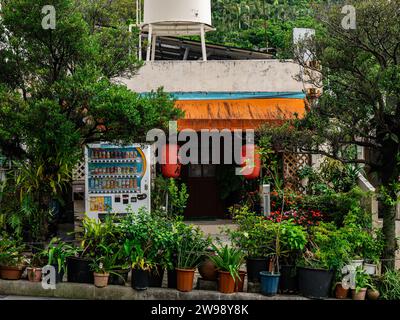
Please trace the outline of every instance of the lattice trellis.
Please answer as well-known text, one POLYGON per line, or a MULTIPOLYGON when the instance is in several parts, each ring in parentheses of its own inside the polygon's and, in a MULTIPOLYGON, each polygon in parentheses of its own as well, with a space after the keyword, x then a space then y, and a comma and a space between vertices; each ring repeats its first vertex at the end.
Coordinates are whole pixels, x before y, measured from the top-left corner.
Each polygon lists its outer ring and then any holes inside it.
POLYGON ((73 171, 73 180, 74 182, 79 181, 84 181, 85 179, 85 163, 84 161, 80 161, 75 167, 73 171))
POLYGON ((311 159, 310 155, 305 154, 285 153, 283 156, 283 171, 284 175, 285 187, 295 191, 303 193, 305 192, 305 188, 302 184, 298 176, 298 172, 302 169, 307 166, 311 164, 311 159))

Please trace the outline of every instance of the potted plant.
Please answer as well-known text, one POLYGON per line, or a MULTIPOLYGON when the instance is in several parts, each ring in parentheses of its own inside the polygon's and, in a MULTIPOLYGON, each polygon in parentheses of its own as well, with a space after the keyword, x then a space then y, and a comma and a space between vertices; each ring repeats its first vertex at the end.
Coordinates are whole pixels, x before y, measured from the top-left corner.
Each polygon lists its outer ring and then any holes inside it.
POLYGON ((127 283, 128 279, 129 271, 130 273, 131 268, 128 257, 125 255, 123 246, 119 247, 121 248, 115 247, 112 250, 117 252, 113 253, 112 263, 113 265, 113 271, 111 272, 110 273, 108 285, 118 285, 123 286, 127 283))
POLYGON ((277 229, 277 236, 275 242, 275 255, 277 259, 280 274, 279 285, 280 292, 285 293, 294 293, 298 291, 298 279, 296 266, 296 262, 301 253, 304 249, 307 242, 307 233, 301 225, 296 225, 292 220, 279 222, 279 226, 277 229))
POLYGON ((177 288, 179 291, 186 292, 192 291, 193 287, 194 276, 196 269, 201 262, 201 258, 204 254, 206 249, 205 243, 202 239, 194 237, 193 238, 187 237, 182 237, 180 243, 178 250, 177 257, 177 265, 176 269, 177 275, 177 288))
POLYGON ((26 258, 22 254, 24 247, 17 241, 13 239, 8 237, 7 235, 3 235, 0 239, 0 278, 7 280, 17 280, 21 279, 22 274, 26 266, 26 258))
POLYGON ((356 268, 355 281, 355 287, 352 291, 352 299, 355 300, 365 300, 368 287, 371 285, 371 279, 370 275, 368 275, 362 267, 358 267, 356 268))
POLYGON ((236 248, 226 245, 219 248, 215 246, 213 247, 217 255, 211 255, 209 256, 218 269, 218 287, 220 292, 229 294, 236 292, 236 285, 241 278, 240 277, 239 270, 242 264, 244 259, 244 255, 241 249, 236 248))
POLYGON ((69 256, 66 258, 67 262, 67 274, 68 282, 87 283, 94 283, 94 277, 90 266, 97 257, 104 255, 103 248, 119 243, 121 236, 121 232, 119 224, 114 223, 116 218, 112 215, 108 215, 103 222, 97 219, 90 218, 86 215, 82 222, 83 226, 83 234, 80 247, 74 252, 74 256, 69 256))
POLYGON ((39 251, 35 253, 28 259, 27 258, 28 265, 26 269, 27 271, 28 280, 32 282, 40 282, 42 277, 42 267, 44 264, 46 253, 45 251, 39 251))
POLYGON ((149 286, 149 272, 155 267, 155 263, 146 257, 146 247, 144 250, 141 246, 135 239, 126 239, 124 246, 125 253, 128 255, 131 263, 132 272, 131 279, 131 285, 133 289, 140 290, 146 290, 149 286))
POLYGON ((218 277, 218 269, 217 267, 210 256, 215 256, 216 252, 212 249, 207 249, 207 254, 203 257, 201 262, 198 268, 199 273, 201 276, 203 280, 210 281, 216 281, 218 277))
POLYGON ((368 286, 367 292, 367 296, 368 300, 378 300, 380 296, 380 292, 378 289, 380 283, 380 279, 377 277, 372 277, 371 275, 371 280, 368 286))
POLYGON ((63 277, 66 272, 67 268, 67 264, 66 260, 68 256, 75 256, 76 248, 62 241, 58 238, 52 238, 47 249, 47 264, 53 266, 56 272, 56 283, 63 282, 63 277))
POLYGON ((364 237, 363 250, 363 255, 365 260, 364 265, 364 269, 368 275, 377 275, 377 268, 384 249, 384 244, 383 235, 381 230, 375 230, 364 237))
POLYGON ((349 293, 349 289, 343 287, 342 282, 337 282, 335 285, 335 295, 336 299, 347 299, 349 293))
POLYGON ((99 257, 92 262, 91 265, 91 270, 93 271, 94 281, 94 285, 99 288, 102 288, 107 287, 109 280, 109 275, 114 272, 112 271, 115 266, 113 265, 114 259, 106 254, 105 256, 99 257))
POLYGON ((264 244, 272 242, 273 236, 267 232, 269 221, 265 220, 264 217, 258 216, 253 212, 251 212, 247 206, 245 206, 238 208, 230 208, 231 214, 235 223, 239 227, 235 230, 231 230, 227 229, 226 231, 234 245, 242 249, 246 255, 246 263, 248 282, 260 282, 260 272, 268 269, 269 257, 268 259, 269 248, 264 244))
MULTIPOLYGON (((168 235, 169 240, 167 243, 167 248, 165 251, 165 263, 168 273, 168 288, 177 288, 178 276, 178 269, 186 268, 185 264, 190 264, 190 259, 194 260, 194 266, 189 268, 195 268, 203 262, 204 258, 207 254, 207 250, 211 245, 211 241, 210 237, 205 237, 201 229, 185 223, 179 218, 175 218, 170 224, 169 231, 163 233, 168 235), (189 259, 184 259, 183 255, 187 253, 185 251, 192 247, 197 248, 198 252, 198 258, 196 254, 189 254, 189 259)), ((182 274, 183 271, 179 272, 182 274)))
POLYGON ((302 256, 298 261, 299 289, 303 295, 312 298, 323 299, 328 297, 332 287, 331 285, 335 275, 339 276, 343 266, 347 264, 349 260, 350 245, 344 237, 343 233, 337 230, 333 223, 322 223, 318 226, 314 226, 309 229, 309 237, 306 249, 302 256))

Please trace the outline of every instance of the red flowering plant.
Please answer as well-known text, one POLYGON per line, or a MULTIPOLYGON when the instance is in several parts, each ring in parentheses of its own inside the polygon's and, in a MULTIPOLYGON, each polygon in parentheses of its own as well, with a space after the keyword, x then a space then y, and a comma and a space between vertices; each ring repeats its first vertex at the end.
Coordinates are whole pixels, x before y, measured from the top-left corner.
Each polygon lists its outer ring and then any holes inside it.
POLYGON ((320 222, 324 221, 324 217, 322 213, 318 210, 293 209, 287 211, 284 211, 282 214, 281 211, 272 211, 270 216, 267 219, 277 222, 292 220, 295 224, 307 227, 319 225, 320 222))
POLYGON ((319 224, 320 222, 325 221, 326 215, 319 210, 314 208, 309 208, 305 206, 304 199, 304 195, 298 194, 286 190, 283 192, 279 192, 275 191, 271 192, 271 214, 267 219, 277 222, 292 220, 296 224, 306 227, 315 226, 319 224))

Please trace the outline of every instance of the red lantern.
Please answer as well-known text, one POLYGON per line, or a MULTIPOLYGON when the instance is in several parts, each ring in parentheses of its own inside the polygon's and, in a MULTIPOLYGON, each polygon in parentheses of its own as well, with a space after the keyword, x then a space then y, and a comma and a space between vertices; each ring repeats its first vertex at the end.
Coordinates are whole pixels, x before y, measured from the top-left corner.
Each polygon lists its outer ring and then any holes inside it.
POLYGON ((261 157, 259 153, 259 148, 256 146, 252 144, 247 144, 249 145, 244 145, 242 148, 242 161, 241 167, 243 168, 242 170, 242 174, 244 178, 249 180, 256 179, 260 177, 261 167, 261 157))
POLYGON ((177 178, 180 176, 181 170, 181 165, 179 162, 179 156, 178 154, 179 150, 179 146, 174 144, 170 144, 169 146, 168 144, 163 146, 162 151, 161 157, 162 161, 161 168, 163 176, 167 178, 177 178))

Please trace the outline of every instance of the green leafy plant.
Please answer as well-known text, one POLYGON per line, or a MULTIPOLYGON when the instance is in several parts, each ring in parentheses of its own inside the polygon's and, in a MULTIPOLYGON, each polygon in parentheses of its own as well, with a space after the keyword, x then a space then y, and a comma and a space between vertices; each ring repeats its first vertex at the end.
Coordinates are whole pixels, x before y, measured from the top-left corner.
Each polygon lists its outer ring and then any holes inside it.
POLYGON ((68 244, 64 242, 59 238, 56 237, 51 239, 47 249, 47 265, 57 265, 58 270, 59 274, 62 271, 67 272, 66 258, 70 256, 75 256, 78 251, 78 249, 73 246, 68 244))
POLYGON ((216 254, 217 255, 209 255, 209 257, 213 262, 219 270, 229 272, 232 277, 235 281, 235 282, 240 279, 239 271, 242 264, 244 260, 244 253, 238 248, 230 247, 226 245, 218 247, 214 245, 213 248, 216 254))
POLYGON ((142 248, 140 244, 133 240, 126 239, 125 243, 124 244, 124 249, 127 256, 129 257, 131 264, 132 269, 138 269, 140 270, 149 271, 156 267, 156 263, 146 256, 146 250, 149 248, 142 248))
POLYGON ((22 254, 25 248, 25 246, 18 241, 12 238, 5 234, 0 237, 0 266, 16 267, 20 267, 26 265, 27 261, 26 257, 22 254))
POLYGON ((184 224, 178 218, 177 220, 161 215, 151 214, 145 210, 140 209, 137 213, 129 213, 121 222, 121 228, 123 233, 123 237, 131 242, 131 247, 136 247, 143 251, 143 254, 145 258, 153 263, 165 268, 172 269, 173 260, 172 262, 174 252, 175 253, 177 237, 176 226, 184 224))
POLYGON ((35 268, 40 268, 44 266, 46 262, 47 258, 47 250, 40 249, 36 249, 27 260, 27 266, 35 268))
POLYGON ((186 185, 187 184, 181 183, 179 187, 175 179, 171 178, 169 180, 168 188, 169 202, 169 206, 168 210, 175 215, 182 216, 186 207, 189 196, 186 185))
POLYGON ((366 289, 372 287, 372 285, 371 276, 364 271, 361 267, 357 267, 356 270, 355 279, 355 283, 356 287, 355 289, 357 293, 362 289, 366 289))
POLYGON ((233 244, 241 249, 245 252, 247 257, 256 258, 263 258, 268 256, 271 252, 271 248, 270 244, 274 241, 274 234, 270 232, 271 228, 272 222, 268 221, 261 216, 257 216, 254 212, 251 212, 247 206, 243 206, 239 207, 234 207, 230 209, 231 213, 238 228, 235 230, 226 229, 225 231, 229 236, 233 244))
POLYGON ((104 248, 116 247, 120 244, 122 232, 120 228, 120 224, 116 223, 117 221, 115 215, 108 215, 103 223, 99 219, 90 218, 86 215, 82 222, 83 226, 83 235, 81 245, 82 250, 81 255, 83 257, 94 258, 102 255, 106 252, 103 251, 104 248))
POLYGON ((338 230, 333 223, 321 223, 320 225, 310 228, 306 249, 302 256, 298 261, 297 265, 319 269, 324 269, 336 271, 337 276, 340 277, 341 269, 349 262, 352 248, 350 243, 346 240, 346 233, 343 233, 343 230, 338 230))
POLYGON ((381 298, 385 300, 400 300, 400 270, 387 270, 380 278, 378 283, 378 287, 381 294, 381 298))
POLYGON ((182 269, 194 269, 201 263, 202 259, 206 253, 207 248, 210 243, 208 239, 203 238, 201 233, 197 232, 190 228, 189 233, 180 235, 177 242, 177 262, 176 267, 182 269))

